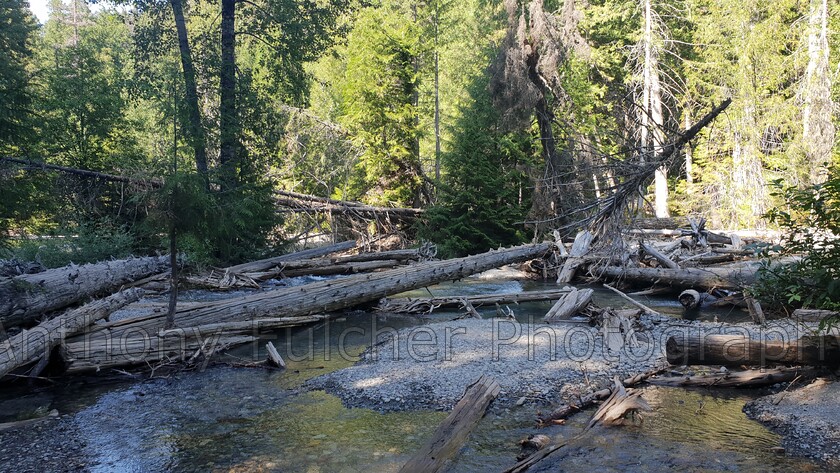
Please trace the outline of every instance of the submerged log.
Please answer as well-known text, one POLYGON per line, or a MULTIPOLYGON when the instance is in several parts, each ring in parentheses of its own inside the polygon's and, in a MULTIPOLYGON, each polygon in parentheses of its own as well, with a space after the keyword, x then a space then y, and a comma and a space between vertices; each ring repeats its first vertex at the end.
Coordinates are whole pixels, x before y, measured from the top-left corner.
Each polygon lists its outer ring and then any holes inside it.
POLYGON ((492 304, 506 304, 538 301, 557 300, 569 293, 568 288, 543 291, 533 291, 514 293, 480 295, 460 296, 447 296, 427 298, 391 298, 382 300, 376 309, 384 312, 397 313, 430 313, 439 308, 458 308, 464 299, 468 301, 475 307, 492 304))
POLYGON ((719 387, 748 388, 766 386, 784 382, 790 382, 799 377, 808 378, 816 377, 818 371, 811 368, 779 368, 775 369, 750 370, 734 372, 721 372, 712 374, 678 377, 653 378, 648 380, 650 384, 663 386, 686 387, 719 387))
POLYGON ((752 284, 755 280, 755 275, 761 263, 753 263, 730 268, 688 268, 680 269, 658 268, 639 268, 608 266, 601 266, 592 270, 595 275, 605 277, 643 283, 655 283, 679 288, 730 289, 739 289, 752 284))
POLYGON ((74 265, 49 270, 39 273, 19 276, 0 280, 0 323, 6 328, 33 323, 41 315, 47 312, 63 308, 95 295, 114 290, 122 285, 161 271, 169 266, 169 256, 133 258, 95 263, 78 266, 74 265))
POLYGON ((446 465, 447 461, 455 455, 464 443, 472 430, 484 415, 487 408, 500 392, 501 388, 496 380, 483 375, 475 383, 468 387, 464 395, 444 421, 440 425, 428 443, 421 448, 401 469, 400 473, 432 473, 442 471, 446 465))
POLYGON ((115 311, 141 298, 144 292, 139 289, 130 289, 91 303, 45 322, 31 329, 23 331, 0 343, 0 378, 19 367, 32 363, 39 359, 48 359, 53 348, 60 344, 67 337, 84 331, 96 321, 107 317, 115 311))
MULTIPOLYGON (((296 287, 285 287, 190 307, 179 308, 175 315, 176 326, 183 327, 269 317, 279 314, 288 317, 306 316, 334 311, 377 300, 389 295, 450 280, 458 279, 499 266, 523 261, 540 256, 552 248, 551 242, 493 251, 460 259, 419 263, 410 267, 350 276, 341 279, 320 281, 296 287)), ((75 337, 69 342, 78 343, 75 358, 79 364, 95 365, 99 357, 110 359, 125 359, 124 364, 143 362, 135 356, 137 348, 150 340, 165 325, 165 314, 151 314, 97 326, 83 337, 75 337), (123 345, 129 346, 127 358, 121 351, 123 345)))
POLYGON ((674 365, 682 365, 763 366, 770 364, 823 366, 840 364, 840 336, 810 336, 791 341, 769 341, 749 339, 742 335, 698 335, 690 336, 676 335, 669 338, 666 343, 666 354, 668 362, 674 365))

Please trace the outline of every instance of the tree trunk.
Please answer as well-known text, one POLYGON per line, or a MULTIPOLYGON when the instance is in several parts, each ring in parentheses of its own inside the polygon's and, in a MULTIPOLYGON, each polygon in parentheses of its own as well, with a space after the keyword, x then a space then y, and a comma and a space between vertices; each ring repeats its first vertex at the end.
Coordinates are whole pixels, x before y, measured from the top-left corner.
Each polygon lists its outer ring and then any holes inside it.
MULTIPOLYGON (((279 313, 286 317, 305 316, 344 309, 364 303, 378 300, 389 295, 450 280, 454 280, 497 267, 538 257, 553 248, 551 242, 494 251, 459 259, 421 263, 405 268, 400 268, 377 273, 356 275, 337 280, 320 281, 301 286, 276 289, 235 298, 182 308, 177 311, 175 320, 178 327, 185 328, 201 325, 274 316, 279 313)), ((159 351, 169 349, 174 342, 158 343, 157 333, 164 326, 165 314, 150 313, 146 315, 98 326, 93 330, 68 342, 68 348, 74 342, 78 352, 70 353, 81 365, 92 366, 144 363, 143 351, 155 352, 155 356, 164 357, 159 351)))
POLYGON ((755 263, 734 268, 687 268, 681 269, 659 268, 639 268, 608 266, 595 268, 592 272, 597 276, 620 279, 642 283, 654 283, 668 285, 676 288, 731 289, 741 289, 752 284, 755 279, 755 274, 761 263, 755 263))
POLYGON ((840 337, 827 335, 823 336, 804 337, 791 341, 769 341, 748 339, 741 335, 709 335, 703 336, 695 335, 689 336, 677 335, 669 338, 666 343, 666 355, 669 363, 676 365, 717 365, 738 367, 742 365, 759 366, 770 364, 795 365, 840 365, 840 337))
POLYGON ((231 272, 243 273, 264 271, 288 261, 297 261, 307 259, 316 258, 333 253, 347 251, 356 247, 356 243, 353 239, 344 242, 332 245, 304 250, 283 255, 236 265, 225 268, 226 271, 231 272))
MULTIPOLYGON (((662 94, 658 61, 658 49, 654 44, 654 13, 652 7, 651 0, 643 0, 644 14, 644 32, 643 36, 644 46, 643 81, 643 101, 641 123, 641 138, 643 151, 641 156, 655 156, 657 151, 664 145, 664 134, 662 128, 664 121, 662 105, 662 94)), ((661 166, 655 172, 654 178, 655 198, 655 215, 660 218, 669 217, 668 201, 667 167, 661 166)))
POLYGON ((538 301, 557 300, 563 297, 568 293, 570 289, 555 289, 544 291, 534 291, 504 294, 447 296, 428 298, 400 298, 386 299, 376 308, 382 312, 397 313, 430 313, 439 308, 455 308, 460 306, 465 300, 476 306, 492 304, 506 304, 538 301))
POLYGON ((187 32, 183 8, 181 0, 170 0, 175 23, 182 66, 182 72, 184 81, 186 103, 189 122, 188 132, 190 143, 194 150, 197 171, 206 176, 208 169, 206 149, 206 140, 203 125, 202 127, 194 67, 187 32))
POLYGON ((32 323, 44 313, 71 305, 91 296, 112 290, 124 284, 164 270, 168 267, 168 256, 160 256, 100 262, 78 266, 73 265, 28 275, 23 275, 0 280, 0 324, 6 328, 32 323))
POLYGON ((41 358, 48 359, 53 348, 62 342, 67 337, 84 331, 96 321, 107 317, 115 311, 141 298, 143 294, 142 289, 131 289, 88 304, 45 322, 32 329, 22 331, 4 342, 0 342, 0 378, 17 368, 33 362, 41 358))
POLYGON ((654 378, 647 381, 652 385, 684 387, 749 388, 773 385, 779 383, 792 381, 798 378, 812 378, 816 375, 817 371, 813 369, 791 368, 781 368, 769 370, 765 369, 734 372, 725 372, 714 374, 691 376, 654 378))
POLYGON ((228 190, 236 186, 237 179, 237 158, 238 124, 236 98, 236 77, 235 44, 236 40, 235 23, 235 0, 221 0, 221 59, 220 82, 220 157, 222 190, 228 190))
POLYGON ((495 379, 482 375, 475 383, 468 387, 464 395, 444 421, 440 425, 432 437, 401 469, 400 473, 432 473, 443 471, 448 461, 457 454, 472 430, 484 415, 488 406, 498 395, 501 391, 501 387, 495 379))
POLYGON ((808 63, 804 80, 803 133, 803 140, 810 173, 810 183, 815 184, 823 181, 825 177, 825 169, 831 158, 831 151, 834 145, 835 129, 832 119, 834 105, 831 98, 832 78, 829 69, 829 50, 827 21, 829 13, 826 0, 810 0, 808 36, 808 63))

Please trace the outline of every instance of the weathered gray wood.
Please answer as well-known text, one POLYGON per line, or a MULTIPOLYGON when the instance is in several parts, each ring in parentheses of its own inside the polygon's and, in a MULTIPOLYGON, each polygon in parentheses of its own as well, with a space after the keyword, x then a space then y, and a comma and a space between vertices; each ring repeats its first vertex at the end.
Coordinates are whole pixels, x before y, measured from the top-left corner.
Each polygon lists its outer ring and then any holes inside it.
POLYGON ((655 259, 664 267, 674 269, 678 269, 681 267, 668 257, 650 245, 640 241, 640 246, 644 251, 650 255, 655 259))
POLYGON ((682 291, 678 297, 678 300, 682 306, 686 309, 691 310, 695 309, 700 306, 701 300, 701 296, 699 292, 693 289, 687 289, 682 291))
POLYGON ((356 247, 356 242, 352 240, 347 241, 332 245, 304 250, 266 259, 239 264, 225 268, 228 271, 241 273, 265 271, 283 262, 316 258, 333 253, 351 250, 356 247))
POLYGON ((591 302, 594 291, 588 288, 584 289, 568 288, 568 292, 560 299, 553 306, 544 317, 544 321, 549 323, 556 322, 575 316, 578 312, 587 306, 591 302))
POLYGON ((462 300, 466 299, 475 307, 490 304, 506 304, 537 301, 557 300, 567 294, 569 290, 568 288, 543 291, 531 291, 514 293, 460 296, 446 296, 427 298, 390 298, 382 300, 376 309, 384 312, 399 313, 430 313, 439 308, 452 308, 459 307, 462 300))
MULTIPOLYGON (((493 268, 541 256, 552 248, 551 242, 492 251, 478 255, 450 260, 419 263, 414 265, 380 272, 350 276, 341 279, 320 281, 301 286, 280 288, 200 305, 179 308, 175 317, 176 327, 186 328, 201 325, 278 316, 293 317, 325 313, 377 300, 389 295, 450 280, 458 279, 493 268)), ((81 349, 73 354, 79 365, 84 365, 87 352, 97 356, 128 360, 133 359, 131 352, 125 357, 120 352, 121 346, 153 339, 164 325, 166 315, 151 313, 146 315, 111 323, 97 325, 83 337, 79 336, 68 341, 68 345, 85 343, 95 347, 108 347, 107 353, 91 351, 85 352, 82 345, 72 345, 81 349)))
POLYGON ((690 336, 676 335, 669 338, 666 343, 666 356, 669 363, 676 365, 716 365, 739 367, 743 365, 752 366, 765 366, 769 364, 794 365, 810 365, 815 366, 840 364, 840 337, 827 335, 823 336, 805 337, 791 341, 767 341, 747 339, 742 335, 696 335, 690 336))
POLYGON ((595 235, 588 231, 581 231, 576 236, 574 242, 567 258, 558 274, 557 281, 558 284, 571 282, 574 277, 578 267, 584 262, 584 257, 589 251, 595 235))
POLYGON ((603 284, 604 287, 612 291, 618 295, 623 299, 633 305, 642 310, 646 313, 652 315, 662 315, 657 311, 656 311, 628 296, 621 291, 607 284, 603 284))
POLYGON ((268 342, 266 345, 268 356, 267 361, 269 365, 279 368, 284 369, 286 368, 286 364, 281 356, 272 342, 268 342))
POLYGON ((805 322, 819 322, 828 317, 840 317, 840 312, 827 310, 809 309, 795 309, 791 317, 794 319, 805 322))
POLYGON ((447 418, 443 421, 427 444, 422 447, 401 469, 400 473, 432 473, 440 471, 445 467, 447 461, 455 455, 466 440, 471 431, 485 414, 486 409, 501 391, 500 385, 492 378, 482 375, 477 382, 468 387, 464 395, 447 418))
POLYGON ((40 358, 48 359, 52 349, 63 341, 66 337, 82 332, 95 322, 106 317, 115 311, 141 298, 143 294, 142 289, 130 289, 100 300, 92 302, 56 318, 46 321, 31 329, 23 331, 0 343, 0 378, 17 368, 34 362, 40 358))
POLYGON ((774 369, 749 370, 734 372, 724 372, 711 374, 679 377, 678 376, 648 379, 649 383, 654 385, 684 387, 732 387, 736 388, 745 387, 757 387, 792 381, 798 377, 810 378, 816 376, 818 371, 811 368, 778 368, 774 369))
POLYGON ((40 273, 18 276, 0 280, 0 324, 7 328, 33 323, 44 313, 69 306, 92 296, 114 290, 127 283, 161 271, 167 268, 169 264, 168 256, 133 258, 95 263, 78 266, 74 265, 48 270, 40 273))
POLYGON ((764 325, 766 322, 764 314, 760 304, 757 300, 752 297, 745 297, 744 301, 746 302, 749 313, 753 320, 753 322, 760 325, 764 325))
POLYGON ((638 268, 607 266, 599 267, 592 272, 596 275, 611 278, 618 278, 634 282, 655 283, 679 288, 730 289, 741 289, 754 283, 756 273, 761 263, 746 264, 735 268, 686 268, 677 270, 668 268, 638 268))

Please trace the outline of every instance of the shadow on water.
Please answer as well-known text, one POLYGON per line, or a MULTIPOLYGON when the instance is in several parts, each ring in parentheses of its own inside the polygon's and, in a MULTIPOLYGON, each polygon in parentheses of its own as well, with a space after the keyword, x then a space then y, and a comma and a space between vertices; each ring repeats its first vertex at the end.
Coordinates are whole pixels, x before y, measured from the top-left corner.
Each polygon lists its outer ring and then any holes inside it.
MULTIPOLYGON (((393 330, 455 317, 455 312, 442 312, 430 318, 382 316, 358 311, 314 327, 282 330, 264 337, 257 343, 236 349, 222 361, 235 362, 265 359, 265 343, 272 340, 289 364, 284 372, 221 366, 164 379, 108 385, 79 383, 23 397, 12 391, 0 393, 0 412, 9 417, 30 415, 34 407, 74 414, 73 420, 96 463, 93 472, 220 471, 276 471, 289 472, 396 471, 427 439, 447 413, 430 411, 411 411, 382 414, 368 409, 345 409, 338 398, 320 391, 304 391, 300 386, 308 379, 352 365, 376 336, 393 330)), ((740 413, 751 392, 701 391, 647 387, 644 394, 655 410, 646 414, 642 425, 596 430, 545 460, 535 471, 696 471, 813 471, 815 466, 805 461, 774 456, 769 449, 779 445, 779 438, 740 413)), ((527 406, 492 412, 483 419, 453 466, 453 471, 472 472, 495 471, 511 465, 518 451, 517 442, 534 431, 535 407, 527 406)), ((534 282, 467 280, 430 288, 434 295, 522 291, 557 286, 534 282)), ((568 425, 551 427, 542 433, 558 438, 574 436, 588 419, 588 413, 572 417, 568 425)), ((513 306, 519 319, 539 318, 550 308, 550 302, 513 306)), ((670 310, 676 317, 681 309, 675 301, 650 299, 644 302, 663 312, 670 310)), ((605 291, 596 294, 598 304, 624 306, 624 302, 605 291)), ((411 292, 413 297, 428 297, 428 290, 411 292)), ((479 309, 487 316, 495 314, 495 307, 479 309)))

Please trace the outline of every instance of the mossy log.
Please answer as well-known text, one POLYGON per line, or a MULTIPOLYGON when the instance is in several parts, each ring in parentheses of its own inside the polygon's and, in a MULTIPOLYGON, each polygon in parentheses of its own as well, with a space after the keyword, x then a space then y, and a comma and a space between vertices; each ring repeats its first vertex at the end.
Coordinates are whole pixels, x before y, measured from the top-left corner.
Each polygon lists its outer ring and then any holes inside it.
POLYGON ((169 265, 169 256, 159 256, 107 261, 78 266, 74 265, 49 270, 39 273, 18 276, 0 280, 0 324, 6 328, 34 323, 44 313, 64 308, 96 295, 112 291, 127 283, 165 270, 169 265))

